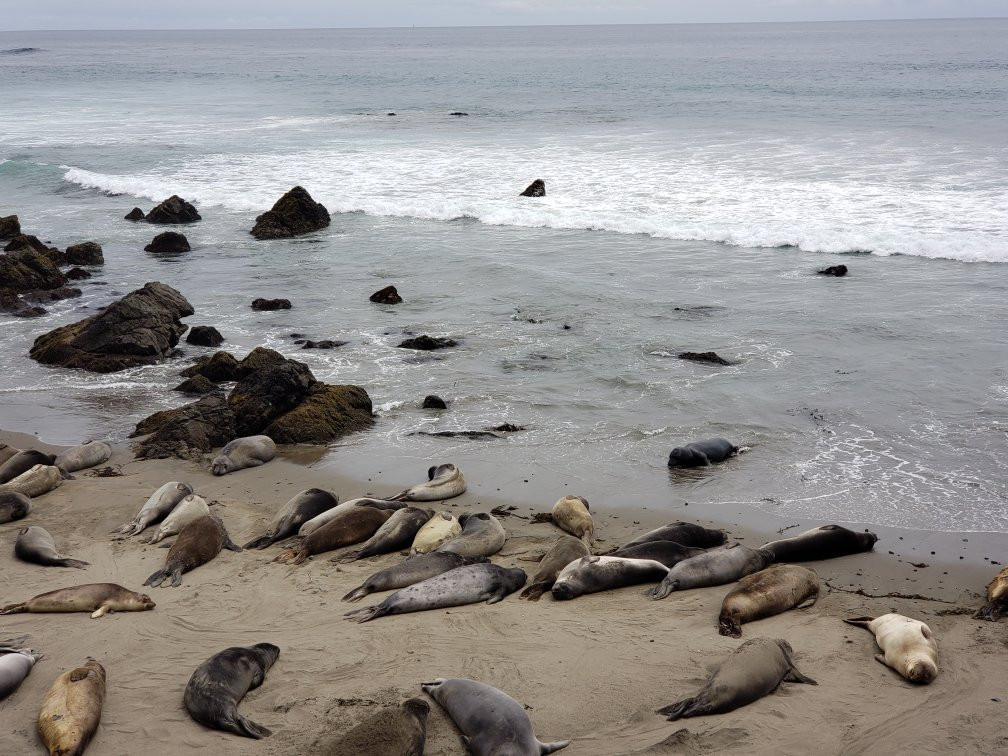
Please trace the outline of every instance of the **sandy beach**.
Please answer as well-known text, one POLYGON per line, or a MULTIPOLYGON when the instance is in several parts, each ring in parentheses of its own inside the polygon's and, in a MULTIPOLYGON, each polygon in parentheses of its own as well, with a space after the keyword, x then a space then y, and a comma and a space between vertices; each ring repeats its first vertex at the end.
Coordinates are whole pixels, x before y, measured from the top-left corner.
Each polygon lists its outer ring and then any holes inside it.
MULTIPOLYGON (((225 553, 183 577, 182 587, 149 589, 158 606, 151 612, 113 614, 93 621, 85 614, 19 614, 0 618, 0 636, 31 635, 30 645, 46 654, 16 693, 0 703, 0 753, 42 752, 34 727, 40 703, 55 676, 93 656, 108 670, 108 692, 101 723, 89 753, 216 753, 303 754, 319 734, 345 731, 376 709, 421 694, 420 683, 439 677, 469 677, 497 686, 525 705, 541 740, 573 739, 568 754, 761 753, 862 753, 884 749, 937 753, 1000 753, 1008 747, 1002 724, 1008 689, 1005 625, 972 619, 985 585, 997 568, 973 558, 944 563, 931 556, 915 561, 928 546, 952 555, 959 537, 884 532, 874 552, 811 564, 824 582, 816 605, 743 626, 743 639, 778 636, 792 643, 800 671, 820 682, 817 687, 784 683, 775 693, 735 712, 668 723, 653 711, 697 691, 709 668, 741 643, 718 634, 715 620, 728 586, 681 592, 657 603, 644 599, 638 586, 555 603, 548 595, 535 604, 514 595, 493 606, 478 605, 391 617, 360 625, 342 620, 344 611, 380 601, 382 593, 350 606, 338 598, 376 570, 402 560, 395 554, 337 566, 323 554, 298 567, 269 563, 278 550, 225 553), (182 690, 196 666, 224 647, 270 641, 281 648, 279 660, 239 709, 275 734, 258 742, 203 728, 189 718, 182 705, 182 690), (929 623, 938 641, 940 674, 931 686, 915 687, 872 659, 877 650, 870 633, 840 622, 845 617, 897 611, 929 623)), ((163 561, 166 551, 134 539, 113 541, 110 531, 133 517, 153 490, 168 480, 186 480, 209 501, 238 544, 260 533, 278 507, 304 488, 316 486, 336 491, 342 500, 366 494, 391 495, 422 478, 425 471, 375 459, 373 469, 312 468, 312 450, 289 448, 260 468, 214 478, 206 465, 173 460, 134 462, 128 448, 118 447, 109 463, 121 477, 96 477, 85 471, 37 500, 28 518, 0 526, 3 604, 83 582, 117 582, 135 591, 163 561), (63 553, 92 563, 86 570, 41 567, 14 560, 12 545, 18 529, 30 523, 47 527, 63 553)), ((777 535, 769 518, 763 531, 708 519, 682 507, 636 515, 580 492, 591 501, 600 549, 611 548, 652 527, 681 519, 727 528, 730 538, 755 546, 777 535)), ((535 572, 533 558, 548 549, 562 531, 513 516, 503 519, 509 540, 493 562, 535 572)), ((444 505, 453 511, 487 511, 500 504, 516 506, 515 516, 550 510, 554 499, 539 501, 497 486, 486 472, 469 478, 469 491, 444 505)), ((432 701, 426 754, 464 754, 458 730, 432 701)), ((15 446, 55 449, 29 436, 2 432, 0 440, 15 446)))

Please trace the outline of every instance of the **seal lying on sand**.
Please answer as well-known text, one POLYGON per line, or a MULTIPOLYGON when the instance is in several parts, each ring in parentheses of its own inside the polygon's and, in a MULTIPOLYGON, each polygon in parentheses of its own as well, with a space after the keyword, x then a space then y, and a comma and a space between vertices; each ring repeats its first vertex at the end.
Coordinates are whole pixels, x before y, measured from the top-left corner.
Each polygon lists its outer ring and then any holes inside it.
POLYGON ((207 503, 201 496, 194 494, 189 494, 179 503, 175 506, 161 524, 156 532, 146 543, 154 544, 181 531, 185 526, 202 517, 209 515, 209 507, 207 503))
POLYGON ((374 592, 394 590, 412 585, 465 565, 488 562, 485 557, 464 557, 452 553, 432 552, 409 557, 400 564, 388 567, 378 571, 367 578, 363 584, 342 597, 343 601, 355 602, 374 592))
POLYGON ((68 473, 90 468, 108 461, 112 453, 111 446, 105 442, 97 441, 88 441, 80 445, 67 450, 56 456, 53 464, 68 473))
MULTIPOLYGON (((1001 615, 1008 603, 1008 566, 1002 568, 992 581, 988 585, 986 589, 987 604, 974 615, 975 618, 991 621, 996 621, 1001 615)), ((0 502, 0 509, 2 509, 2 502, 0 502)), ((0 516, 0 522, 4 521, 0 516)))
POLYGON ((56 590, 41 594, 24 602, 12 604, 0 608, 0 615, 19 613, 42 613, 91 612, 91 618, 99 618, 112 611, 141 611, 153 609, 155 604, 148 595, 136 593, 116 584, 108 583, 80 585, 56 590))
POLYGON ((725 543, 727 538, 723 530, 705 528, 696 524, 679 521, 653 530, 636 537, 621 547, 622 549, 648 542, 659 541, 672 541, 685 546, 704 548, 712 547, 725 543))
POLYGON ((430 710, 429 704, 421 698, 411 698, 398 707, 385 708, 369 716, 344 734, 336 736, 327 733, 314 742, 308 752, 332 756, 422 756, 425 747, 427 718, 430 710))
POLYGON ((279 647, 268 643, 261 643, 250 647, 231 647, 216 654, 203 663, 195 670, 186 686, 183 699, 185 707, 194 720, 210 728, 227 731, 250 738, 261 739, 272 734, 270 730, 243 717, 237 711, 237 705, 249 691, 258 687, 263 683, 266 674, 279 656, 279 647))
POLYGON ((669 573, 669 568, 654 560, 630 559, 608 556, 587 556, 568 565, 561 571, 551 589, 553 599, 568 600, 587 594, 660 580, 669 573))
POLYGON ((429 481, 414 486, 393 497, 392 500, 401 501, 434 501, 457 497, 466 491, 466 483, 461 471, 454 464, 448 463, 429 468, 428 473, 429 481))
POLYGON ((706 466, 723 461, 738 452, 738 448, 726 439, 718 437, 701 441, 692 442, 680 447, 676 447, 671 451, 668 462, 668 467, 679 468, 706 466))
POLYGON ((384 554, 407 548, 411 545, 417 533, 429 520, 434 513, 430 510, 410 506, 397 510, 382 524, 371 538, 363 544, 361 549, 347 554, 335 561, 350 562, 376 555, 384 554))
POLYGON ((819 593, 819 577, 815 571, 796 565, 785 564, 771 566, 742 578, 723 600, 719 621, 719 634, 741 638, 741 624, 753 620, 771 616, 801 605, 807 601, 814 603, 819 593))
POLYGON ((4 443, 0 443, 0 466, 1 466, 12 457, 22 450, 4 443))
POLYGON ((875 618, 864 617, 845 619, 847 623, 867 628, 875 635, 877 644, 884 653, 874 656, 877 661, 893 669, 908 680, 915 683, 930 684, 938 674, 937 659, 937 646, 931 629, 923 622, 895 613, 888 613, 875 618))
POLYGON ((214 475, 221 476, 242 469, 260 466, 273 459, 276 454, 276 445, 270 437, 263 435, 236 438, 223 447, 220 454, 214 458, 211 464, 211 470, 214 475))
POLYGON ((294 497, 278 511, 265 534, 246 543, 243 548, 264 549, 276 542, 296 534, 301 526, 308 521, 338 505, 338 498, 329 492, 315 487, 301 492, 294 497))
POLYGON ((417 532, 411 547, 411 554, 421 554, 436 550, 443 544, 461 533, 462 527, 457 518, 448 511, 439 511, 417 532))
POLYGON ((776 562, 791 562, 814 561, 839 557, 871 550, 878 539, 875 534, 867 531, 859 533, 835 524, 831 524, 810 530, 790 538, 769 542, 760 547, 773 553, 776 562))
POLYGON ((438 678, 431 682, 422 684, 421 688, 442 706, 461 731, 464 744, 474 756, 495 756, 499 754, 512 754, 516 756, 539 756, 561 750, 570 744, 570 739, 546 744, 536 738, 530 718, 521 704, 499 689, 475 680, 438 678))
POLYGON ((526 573, 519 568, 508 568, 488 563, 480 563, 459 567, 397 591, 378 604, 349 612, 344 615, 347 619, 362 623, 384 616, 464 605, 484 601, 488 604, 496 603, 523 586, 527 578, 526 573))
POLYGON ((784 681, 817 685, 815 681, 798 671, 792 659, 793 651, 789 643, 781 639, 757 638, 742 643, 719 667, 708 679, 703 688, 695 695, 658 710, 670 721, 691 717, 729 712, 753 702, 771 693, 784 681))
POLYGON ((24 518, 31 510, 31 501, 29 497, 24 494, 17 492, 0 492, 0 524, 2 524, 24 518))
POLYGON ((378 509, 398 510, 407 506, 406 502, 396 502, 368 497, 362 497, 348 500, 312 518, 300 526, 297 532, 298 536, 307 536, 336 517, 341 516, 349 510, 359 506, 367 506, 378 509))
POLYGON ((58 554, 54 541, 50 533, 40 526, 28 526, 20 530, 16 539, 14 549, 15 556, 23 561, 48 566, 84 568, 90 564, 85 561, 63 557, 58 554))
POLYGON ((51 491, 60 486, 64 479, 59 469, 55 466, 37 464, 5 484, 0 485, 0 492, 14 492, 21 493, 31 498, 35 498, 51 491))
POLYGON ((182 500, 193 493, 192 487, 187 483, 171 481, 162 485, 152 494, 132 521, 126 523, 112 532, 131 536, 140 533, 150 525, 168 516, 182 500))
POLYGON ((588 501, 582 496, 565 496, 555 503, 551 512, 552 521, 560 528, 580 539, 590 546, 594 538, 594 522, 589 510, 588 501))
POLYGON ((396 511, 391 509, 379 509, 368 506, 357 506, 345 511, 322 526, 303 539, 297 545, 283 549, 272 561, 295 565, 303 563, 308 557, 365 541, 374 535, 381 525, 385 523, 396 511))
POLYGON ((455 553, 465 556, 491 556, 499 551, 504 545, 506 538, 506 533, 500 522, 494 515, 486 513, 467 513, 460 516, 458 520, 462 528, 461 533, 445 542, 437 548, 438 551, 455 553))
POLYGON ((83 666, 68 671, 59 676, 48 691, 41 708, 37 724, 40 737, 51 756, 78 756, 84 753, 100 722, 106 691, 106 671, 95 659, 89 659, 83 666))
POLYGON ((674 591, 725 584, 736 581, 745 576, 765 568, 773 562, 773 556, 768 550, 754 549, 736 543, 727 547, 713 550, 680 562, 673 567, 658 587, 644 592, 644 595, 656 600, 665 598, 674 591))
POLYGON ((144 586, 160 587, 164 581, 170 578, 172 587, 177 587, 181 582, 181 575, 212 560, 224 549, 240 552, 241 548, 232 542, 221 520, 217 516, 206 515, 185 526, 168 552, 164 568, 152 574, 145 582, 144 586))
POLYGON ((55 456, 38 450, 31 449, 18 452, 0 466, 0 484, 8 483, 37 465, 50 466, 54 464, 55 456))
POLYGON ((551 589, 562 570, 568 565, 590 555, 588 547, 581 539, 571 535, 561 536, 540 561, 538 570, 532 579, 532 583, 520 594, 521 598, 537 602, 543 594, 551 589))
POLYGON ((42 658, 42 654, 33 651, 29 648, 21 648, 20 643, 28 637, 9 640, 0 640, 0 702, 15 692, 31 671, 35 663, 42 658))
POLYGON ((637 559, 653 559, 670 568, 682 561, 705 553, 705 549, 681 545, 673 541, 650 541, 621 548, 608 554, 610 556, 637 559))

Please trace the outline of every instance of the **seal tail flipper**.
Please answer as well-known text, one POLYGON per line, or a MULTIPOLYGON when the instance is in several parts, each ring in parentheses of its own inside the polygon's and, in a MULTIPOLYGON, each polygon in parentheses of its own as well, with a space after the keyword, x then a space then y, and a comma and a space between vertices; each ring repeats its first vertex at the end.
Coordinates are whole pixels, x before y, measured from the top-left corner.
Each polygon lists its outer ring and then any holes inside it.
POLYGON ((360 623, 366 622, 386 615, 389 611, 381 604, 367 607, 349 612, 344 615, 346 619, 360 623))
POLYGON ((26 601, 21 603, 10 604, 0 608, 0 615, 28 612, 26 601))
POLYGON ((265 727, 253 722, 245 717, 237 716, 234 721, 232 731, 243 736, 255 739, 262 739, 271 735, 272 731, 265 727))
POLYGON ((846 623, 857 626, 868 628, 870 623, 876 618, 870 617, 857 617, 855 618, 849 618, 842 620, 846 623))
POLYGON ((360 600, 370 593, 363 584, 344 595, 341 600, 347 602, 355 602, 360 600))
POLYGON ((85 561, 69 558, 56 559, 52 564, 56 566, 79 568, 86 568, 90 563, 85 561))
POLYGON ((672 583, 663 580, 659 585, 652 589, 648 589, 642 592, 643 595, 654 600, 660 600, 665 598, 673 592, 674 588, 672 583))
POLYGON ((236 552, 240 552, 243 550, 242 547, 233 542, 229 537, 225 536, 225 539, 222 545, 222 548, 236 552))
POLYGON ((409 489, 407 489, 398 494, 387 499, 389 501, 404 501, 408 500, 409 493, 409 489))
POLYGON ((165 570, 161 569, 152 574, 144 583, 143 586, 155 587, 159 587, 163 581, 167 578, 169 573, 165 570))
POLYGON ((975 613, 974 618, 992 621, 996 621, 1001 617, 1002 607, 999 601, 991 601, 975 613))
POLYGON ((741 624, 737 612, 727 612, 720 615, 719 620, 719 635, 728 636, 738 638, 742 636, 741 624))
POLYGON ((111 611, 109 606, 106 604, 104 604, 91 614, 91 618, 100 618, 111 611))
POLYGON ((170 574, 171 580, 171 587, 177 587, 180 585, 183 572, 183 570, 181 566, 174 568, 170 574))
POLYGON ((791 668, 782 680, 797 683, 803 683, 813 685, 818 685, 817 681, 803 674, 794 667, 791 668))
POLYGON ((348 552, 338 557, 334 557, 328 561, 335 563, 348 563, 356 561, 361 558, 362 550, 357 550, 348 552))
POLYGON ((503 600, 507 594, 507 589, 503 586, 489 596, 485 603, 489 605, 497 603, 503 600))
POLYGON ((664 715, 668 721, 674 721, 683 718, 691 717, 702 713, 695 697, 690 697, 671 705, 659 709, 656 713, 664 715))
POLYGON ((265 549, 274 542, 272 537, 270 534, 266 534, 255 538, 244 544, 243 549, 265 549))
POLYGON ((294 549, 289 547, 282 550, 272 561, 276 563, 288 563, 298 552, 294 549))
POLYGON ((521 592, 520 598, 532 601, 538 601, 547 589, 546 585, 543 583, 535 583, 521 592))
POLYGON ((572 741, 568 739, 569 740, 565 740, 548 743, 539 742, 540 755, 549 754, 560 750, 570 745, 572 741))

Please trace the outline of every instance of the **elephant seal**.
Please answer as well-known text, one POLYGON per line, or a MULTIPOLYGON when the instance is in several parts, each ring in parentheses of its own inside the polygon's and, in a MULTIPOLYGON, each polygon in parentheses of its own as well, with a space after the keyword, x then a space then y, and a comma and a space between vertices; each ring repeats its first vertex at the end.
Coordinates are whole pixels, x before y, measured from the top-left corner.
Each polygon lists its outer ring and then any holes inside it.
POLYGON ((719 529, 710 529, 694 524, 680 521, 655 529, 635 538, 621 547, 626 548, 644 543, 655 541, 672 541, 685 546, 704 548, 720 545, 726 542, 727 537, 724 531, 719 529))
POLYGON ((539 756, 561 750, 570 744, 570 739, 545 744, 537 739, 525 707, 502 691, 485 683, 467 679, 452 679, 438 678, 431 682, 421 684, 422 689, 442 706, 462 733, 463 742, 473 756, 495 756, 509 754, 516 756, 539 756))
POLYGON ((67 450, 56 456, 53 464, 68 473, 90 468, 108 461, 112 453, 111 446, 104 442, 91 440, 67 450))
POLYGON ((50 466, 54 464, 55 456, 33 449, 18 452, 0 466, 0 484, 9 483, 19 476, 33 468, 35 465, 50 466))
POLYGON ((361 549, 349 553, 340 558, 331 561, 350 562, 376 555, 384 554, 409 547, 420 529, 427 523, 433 514, 431 510, 423 509, 410 506, 397 510, 383 523, 369 540, 364 543, 361 549))
POLYGON ((43 655, 28 648, 22 648, 12 645, 10 641, 0 641, 0 702, 15 692, 31 671, 34 665, 43 655))
POLYGON ((63 481, 63 477, 57 466, 36 464, 27 471, 21 474, 5 484, 0 485, 0 492, 12 492, 21 493, 31 498, 40 496, 60 486, 63 481))
POLYGON ((700 441, 688 443, 681 447, 673 448, 669 456, 668 467, 673 468, 684 468, 706 466, 723 461, 738 452, 738 447, 725 439, 719 437, 700 441))
POLYGON ((290 500, 277 512, 265 534, 254 539, 243 545, 245 549, 264 549, 276 542, 296 534, 301 526, 315 517, 339 505, 338 497, 327 491, 315 487, 299 493, 290 500))
POLYGON ((368 577, 363 584, 342 597, 342 601, 355 602, 374 592, 394 590, 412 585, 462 566, 470 564, 484 563, 488 561, 485 557, 463 557, 457 554, 440 552, 430 552, 409 557, 402 563, 382 569, 368 577))
POLYGON ((240 552, 241 548, 232 542, 220 518, 210 515, 206 515, 190 523, 183 528, 168 553, 164 568, 154 573, 145 581, 144 586, 160 587, 166 579, 171 579, 171 587, 176 587, 180 584, 182 574, 190 571, 212 560, 224 549, 240 552))
POLYGON ((37 725, 41 739, 51 756, 76 756, 84 753, 100 722, 106 691, 106 672, 102 665, 90 657, 83 666, 65 672, 56 679, 46 695, 39 714, 37 725))
POLYGON ((21 451, 21 450, 17 448, 0 442, 0 467, 9 460, 9 459, 21 451))
POLYGON ((263 683, 266 674, 279 656, 279 647, 268 643, 260 643, 250 647, 230 647, 216 654, 197 667, 186 685, 183 700, 186 709, 194 720, 209 728, 226 731, 250 738, 261 739, 272 734, 270 730, 240 715, 236 707, 249 691, 258 687, 263 683))
POLYGON ((589 547, 581 539, 571 535, 566 535, 559 538, 539 562, 539 568, 532 579, 532 583, 520 594, 520 598, 532 601, 538 601, 543 594, 551 589, 562 570, 568 565, 590 555, 589 547))
POLYGON ((814 561, 839 557, 872 550, 878 538, 876 534, 867 531, 859 533, 835 524, 831 524, 810 530, 790 538, 769 542, 760 547, 773 553, 776 562, 793 562, 814 561))
POLYGON ((622 547, 606 555, 635 559, 651 559, 657 561, 670 568, 687 559, 706 553, 705 549, 683 545, 673 541, 650 541, 630 546, 622 547))
POLYGON ((418 532, 411 546, 411 554, 418 554, 428 553, 437 549, 444 543, 462 533, 462 528, 457 518, 449 512, 442 511, 435 514, 418 532))
POLYGON ((763 549, 755 549, 736 543, 730 546, 713 550, 680 562, 670 569, 669 573, 658 587, 645 591, 644 595, 656 600, 665 598, 674 591, 727 584, 767 567, 774 561, 772 553, 763 549))
POLYGON ((937 662, 938 648, 931 629, 923 622, 895 613, 887 613, 876 618, 864 617, 845 619, 848 624, 865 627, 875 635, 876 641, 883 653, 875 656, 877 661, 891 668, 911 682, 921 684, 929 684, 936 678, 938 671, 937 662))
POLYGON ((331 509, 327 510, 312 518, 300 526, 297 535, 302 536, 307 536, 331 520, 358 506, 367 506, 378 509, 398 510, 407 506, 406 502, 395 502, 367 497, 362 497, 348 500, 331 509))
POLYGON ((80 585, 56 590, 38 595, 24 602, 12 604, 0 608, 0 615, 20 613, 47 613, 92 612, 91 618, 99 618, 110 612, 117 611, 143 611, 153 609, 155 604, 148 595, 136 593, 116 584, 108 583, 97 583, 80 585))
POLYGON ((50 533, 40 526, 29 526, 21 529, 16 538, 14 549, 15 556, 22 561, 48 566, 84 568, 90 564, 85 561, 60 556, 50 533))
POLYGON ((669 572, 669 568, 654 560, 630 559, 608 556, 587 556, 566 566, 559 574, 551 589, 553 598, 559 600, 569 600, 583 595, 663 579, 669 572))
POLYGON ((719 634, 741 638, 741 623, 778 614, 801 605, 807 601, 814 603, 818 596, 820 587, 817 572, 797 565, 780 564, 771 566, 742 578, 723 600, 719 620, 719 634))
POLYGON ((368 506, 356 506, 344 512, 313 532, 296 545, 283 549, 272 561, 295 565, 303 563, 308 557, 365 541, 375 534, 379 527, 389 519, 396 510, 375 508, 368 506))
POLYGON ((162 485, 151 495, 133 520, 124 524, 113 532, 131 536, 140 533, 150 525, 168 516, 182 500, 194 493, 190 484, 181 482, 171 481, 162 485))
POLYGON ((817 685, 816 681, 802 674, 794 665, 792 647, 785 639, 756 638, 743 643, 729 656, 709 678, 701 690, 695 695, 658 710, 659 714, 665 715, 669 722, 684 718, 729 712, 753 702, 773 692, 782 681, 817 685))
POLYGON ((326 734, 316 740, 308 752, 335 756, 420 756, 424 753, 427 721, 430 709, 429 704, 421 698, 410 698, 398 707, 385 708, 371 715, 342 735, 335 736, 326 734))
MULTIPOLYGON (((993 580, 989 583, 986 589, 987 604, 974 615, 975 618, 991 621, 996 621, 1001 615, 1008 601, 1008 565, 1000 570, 993 580)), ((0 511, 2 511, 2 501, 0 501, 0 511)), ((0 522, 3 522, 2 516, 0 516, 0 522)))
POLYGON ((220 455, 214 458, 211 464, 211 470, 214 475, 221 476, 242 469, 260 466, 272 460, 276 454, 276 445, 270 437, 262 435, 237 438, 231 441, 222 448, 220 455))
POLYGON ((209 516, 209 507, 207 503, 200 495, 190 494, 184 497, 181 502, 176 505, 162 522, 155 534, 146 543, 155 544, 166 538, 181 532, 185 526, 204 516, 209 516))
POLYGON ((594 538, 594 522, 589 510, 588 501, 582 496, 565 496, 557 501, 554 505, 551 513, 553 522, 562 529, 580 539, 590 546, 594 538))
POLYGON ((395 501, 434 501, 448 499, 461 495, 466 489, 466 483, 462 473, 454 464, 449 463, 431 467, 428 471, 428 481, 411 487, 391 498, 395 501))
POLYGON ((490 556, 497 553, 504 545, 506 538, 506 533, 500 522, 494 515, 486 513, 467 513, 460 516, 458 521, 462 528, 461 533, 438 547, 436 551, 455 553, 465 556, 490 556))
POLYGON ((22 493, 16 492, 0 492, 0 524, 2 524, 24 518, 31 510, 31 501, 29 497, 22 493))
POLYGON ((523 586, 528 576, 521 568, 507 568, 489 563, 479 563, 462 566, 397 591, 389 596, 380 604, 349 612, 344 615, 347 619, 361 623, 385 616, 465 605, 484 601, 488 604, 496 603, 523 586))

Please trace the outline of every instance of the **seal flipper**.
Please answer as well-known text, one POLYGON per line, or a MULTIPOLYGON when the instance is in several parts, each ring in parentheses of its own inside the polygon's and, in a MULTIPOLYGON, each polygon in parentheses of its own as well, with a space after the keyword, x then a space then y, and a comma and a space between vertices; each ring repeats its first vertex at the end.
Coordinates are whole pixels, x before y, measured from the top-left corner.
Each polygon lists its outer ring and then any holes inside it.
POLYGON ((548 589, 545 582, 536 582, 521 592, 520 598, 532 601, 538 601, 541 597, 548 589))
POLYGON ((365 583, 344 595, 341 600, 347 602, 355 602, 360 600, 371 593, 367 589, 366 584, 365 583))
POLYGON ((818 685, 817 681, 804 675, 794 667, 792 666, 786 675, 782 679, 787 682, 802 683, 814 685, 818 685))
POLYGON ((659 585, 652 589, 647 589, 641 593, 643 595, 654 600, 660 600, 665 598, 672 593, 675 589, 671 581, 663 580, 659 585))
POLYGON ((550 743, 544 743, 540 741, 538 743, 541 755, 549 754, 560 750, 570 745, 572 741, 568 739, 569 740, 558 741, 550 743))
POLYGON ((485 603, 489 605, 497 603, 501 601, 505 598, 507 594, 506 589, 503 585, 499 589, 489 596, 485 603))
POLYGON ((876 618, 870 617, 857 617, 853 618, 848 618, 843 620, 844 622, 849 624, 866 628, 869 628, 869 624, 876 618))
POLYGON ((2 615, 28 612, 27 606, 27 602, 10 604, 0 608, 0 615, 2 615))
POLYGON ((719 634, 723 636, 728 636, 738 638, 742 636, 741 623, 739 619, 739 612, 736 610, 731 612, 722 613, 719 619, 719 634))
POLYGON ((225 535, 225 539, 223 545, 222 543, 222 548, 236 552, 241 552, 243 549, 232 541, 229 536, 225 535))
POLYGON ((275 539, 273 534, 268 533, 251 540, 242 546, 245 549, 257 549, 261 550, 266 548, 274 543, 276 539, 275 539))
POLYGON ((666 716, 667 721, 673 721, 684 718, 700 715, 707 713, 703 704, 698 703, 696 697, 689 697, 676 703, 657 710, 656 713, 666 716))
POLYGON ((981 619, 989 621, 996 621, 1000 618, 1003 607, 999 601, 991 601, 979 610, 973 615, 975 619, 981 619))
POLYGON ((389 611, 382 603, 374 606, 367 607, 344 614, 344 618, 359 623, 365 622, 387 615, 389 611))
POLYGON ((160 587, 161 584, 169 575, 166 569, 161 569, 152 574, 143 585, 153 587, 160 587))
MULTIPOLYGON (((262 739, 271 735, 272 731, 239 715, 231 722, 227 722, 228 729, 237 734, 254 739, 262 739)), ((222 721, 221 724, 226 724, 222 721)))
POLYGON ((51 564, 54 566, 80 568, 82 569, 88 567, 90 563, 85 561, 69 558, 55 559, 51 564))

